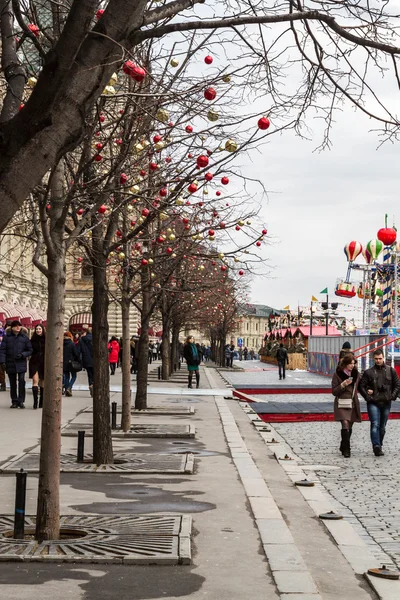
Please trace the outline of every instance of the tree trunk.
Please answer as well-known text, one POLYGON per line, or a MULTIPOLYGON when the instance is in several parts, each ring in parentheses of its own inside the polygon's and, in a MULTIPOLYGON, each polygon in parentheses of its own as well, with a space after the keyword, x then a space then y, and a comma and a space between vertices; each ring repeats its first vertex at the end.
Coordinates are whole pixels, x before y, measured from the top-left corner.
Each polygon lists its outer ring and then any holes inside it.
POLYGON ((171 354, 171 364, 173 369, 175 368, 174 365, 178 364, 179 360, 178 352, 179 336, 179 327, 173 327, 172 332, 171 354))
POLYGON ((110 385, 108 359, 108 309, 109 301, 107 292, 106 267, 106 257, 102 250, 103 243, 101 231, 97 236, 97 227, 101 227, 100 223, 93 231, 92 239, 93 247, 93 303, 92 307, 93 321, 93 349, 94 371, 93 400, 93 461, 96 465, 113 463, 113 453, 110 416, 110 385))
POLYGON ((40 542, 46 540, 60 539, 60 513, 59 496, 60 474, 61 430, 63 340, 64 324, 66 275, 65 270, 65 246, 61 243, 57 249, 57 255, 52 258, 48 256, 48 303, 45 354, 45 384, 42 417, 40 455, 39 480, 36 521, 36 539, 40 542))
POLYGON ((142 274, 142 283, 145 282, 142 291, 141 331, 138 344, 139 344, 138 362, 137 369, 137 388, 135 400, 135 408, 139 410, 143 410, 147 408, 147 394, 148 372, 148 364, 149 338, 148 333, 150 318, 150 292, 147 283, 147 276, 142 274))
POLYGON ((162 361, 162 380, 168 380, 171 374, 172 370, 170 360, 170 340, 168 323, 168 319, 163 317, 162 345, 161 357, 162 361))
POLYGON ((124 432, 129 431, 131 424, 131 392, 130 369, 130 306, 129 299, 123 297, 121 306, 122 314, 122 339, 123 343, 122 364, 122 408, 121 427, 124 432))

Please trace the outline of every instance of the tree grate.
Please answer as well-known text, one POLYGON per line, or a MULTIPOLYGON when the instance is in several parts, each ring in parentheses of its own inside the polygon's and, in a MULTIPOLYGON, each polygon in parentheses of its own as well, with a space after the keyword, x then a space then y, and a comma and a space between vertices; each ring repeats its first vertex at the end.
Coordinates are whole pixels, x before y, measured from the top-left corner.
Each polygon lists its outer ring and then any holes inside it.
MULTIPOLYGON (((195 438, 195 428, 190 424, 181 424, 177 425, 165 424, 133 424, 128 432, 123 432, 119 427, 112 431, 112 436, 118 438, 195 438)), ((66 425, 61 431, 62 435, 72 437, 77 435, 79 430, 83 430, 89 438, 93 436, 93 429, 91 423, 78 423, 74 422, 66 425)))
MULTIPOLYGON (((134 473, 157 474, 189 474, 193 473, 194 467, 194 455, 190 452, 182 455, 170 454, 153 454, 115 453, 114 456, 115 463, 97 465, 92 463, 93 455, 89 454, 85 455, 83 463, 78 463, 75 454, 62 454, 60 461, 60 472, 68 472, 77 473, 81 472, 100 473, 134 473)), ((5 473, 14 473, 19 472, 21 468, 28 472, 33 473, 39 472, 39 461, 40 455, 37 453, 25 453, 15 457, 0 467, 0 472, 5 473)))
MULTIPOLYGON (((22 561, 104 563, 145 564, 167 564, 174 565, 191 563, 191 517, 184 515, 141 515, 61 516, 60 523, 63 539, 39 543, 34 540, 16 540, 11 537, 13 529, 13 517, 8 515, 0 515, 0 561, 22 561)), ((25 517, 25 533, 34 533, 36 518, 32 517, 25 517)))
MULTIPOLYGON (((157 406, 159 407, 153 407, 142 410, 139 410, 132 408, 130 413, 139 416, 141 415, 146 416, 169 416, 178 415, 176 416, 192 415, 195 413, 195 409, 192 407, 180 407, 178 408, 157 406)), ((88 413, 93 413, 93 406, 90 406, 86 408, 81 412, 88 413)), ((117 407, 117 413, 121 413, 123 408, 119 405, 117 407)))

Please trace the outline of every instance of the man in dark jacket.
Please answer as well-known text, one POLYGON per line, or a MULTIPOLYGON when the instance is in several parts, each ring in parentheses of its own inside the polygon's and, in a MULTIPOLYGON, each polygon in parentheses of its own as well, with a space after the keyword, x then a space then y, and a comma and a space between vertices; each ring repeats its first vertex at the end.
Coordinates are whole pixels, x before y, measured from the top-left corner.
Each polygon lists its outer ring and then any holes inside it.
POLYGON ((277 362, 278 360, 279 379, 285 379, 285 374, 286 366, 289 362, 288 355, 288 353, 286 349, 283 344, 281 342, 278 350, 276 354, 277 362))
POLYGON ((382 349, 376 349, 373 354, 375 365, 364 372, 359 385, 359 391, 366 401, 367 405, 368 413, 371 424, 370 432, 373 449, 375 456, 383 456, 382 446, 386 428, 386 424, 390 413, 391 406, 391 402, 395 401, 400 391, 400 380, 395 370, 385 364, 382 349))
POLYGON ((10 384, 11 408, 25 408, 25 374, 27 370, 27 359, 32 353, 32 346, 28 337, 21 330, 21 323, 17 320, 11 322, 11 331, 8 331, 2 341, 0 348, 0 363, 3 369, 8 375, 10 384), (18 394, 17 391, 17 375, 18 377, 18 394))
POLYGON ((93 346, 91 329, 83 332, 79 342, 79 346, 78 349, 81 356, 81 362, 82 366, 86 371, 87 373, 90 395, 93 396, 93 346))

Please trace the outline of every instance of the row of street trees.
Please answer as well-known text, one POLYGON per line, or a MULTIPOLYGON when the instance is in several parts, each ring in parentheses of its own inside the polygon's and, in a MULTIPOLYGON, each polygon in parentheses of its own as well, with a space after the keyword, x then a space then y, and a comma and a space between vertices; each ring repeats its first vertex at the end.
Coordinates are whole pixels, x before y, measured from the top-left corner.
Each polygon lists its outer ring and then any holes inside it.
MULTIPOLYGON (((388 44, 388 30, 396 41, 395 16, 359 3, 313 3, 311 8, 300 2, 249 8, 247 4, 221 5, 224 18, 212 17, 209 8, 196 0, 177 0, 156 5, 143 0, 82 0, 36 1, 0 0, 0 20, 2 51, 2 105, 0 115, 0 231, 8 225, 22 227, 34 249, 34 263, 48 279, 48 319, 44 402, 36 535, 38 540, 59 538, 59 486, 63 332, 66 267, 68 260, 89 264, 93 271, 93 307, 95 375, 93 406, 94 462, 112 463, 113 454, 109 415, 108 328, 107 315, 110 296, 122 306, 124 347, 129 347, 129 307, 132 302, 140 312, 141 326, 136 408, 146 407, 148 327, 153 311, 160 310, 163 326, 163 377, 170 374, 169 339, 176 339, 184 323, 184 315, 199 311, 199 322, 208 327, 214 350, 221 351, 235 316, 238 291, 237 280, 250 272, 267 232, 257 220, 254 188, 238 167, 238 156, 245 158, 272 135, 294 126, 300 132, 307 110, 320 112, 327 121, 327 140, 335 107, 345 99, 382 123, 388 135, 397 135, 398 121, 378 99, 369 79, 389 55, 397 78, 398 47, 388 44), (283 75, 291 64, 297 83, 286 87, 283 75), (359 71, 360 50, 366 67, 359 71), (271 40, 269 26, 277 24, 271 40)), ((122 428, 129 429, 131 416, 128 356, 125 351, 122 428)))

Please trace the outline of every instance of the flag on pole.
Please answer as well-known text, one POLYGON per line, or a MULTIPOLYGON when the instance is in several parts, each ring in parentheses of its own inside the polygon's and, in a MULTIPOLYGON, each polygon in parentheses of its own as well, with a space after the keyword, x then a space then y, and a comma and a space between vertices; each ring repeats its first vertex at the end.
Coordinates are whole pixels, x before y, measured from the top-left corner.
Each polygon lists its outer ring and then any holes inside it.
POLYGON ((283 310, 290 310, 290 305, 289 305, 285 307, 284 306, 283 310))
POLYGON ((314 296, 311 297, 311 302, 318 302, 318 299, 314 296))
POLYGON ((327 287, 323 289, 320 293, 321 294, 328 294, 328 289, 327 287))

